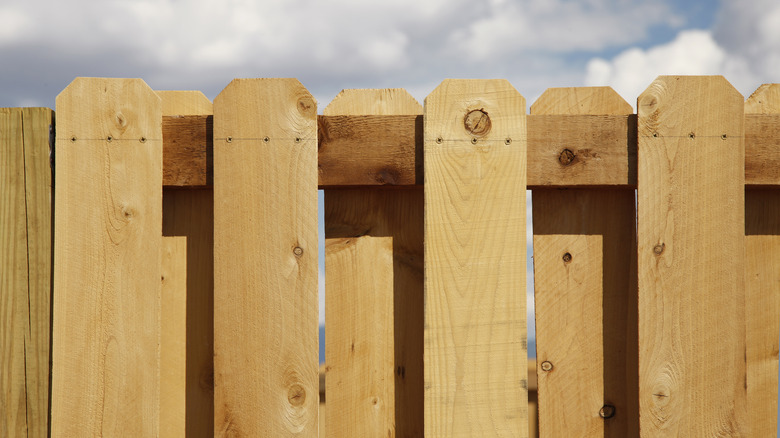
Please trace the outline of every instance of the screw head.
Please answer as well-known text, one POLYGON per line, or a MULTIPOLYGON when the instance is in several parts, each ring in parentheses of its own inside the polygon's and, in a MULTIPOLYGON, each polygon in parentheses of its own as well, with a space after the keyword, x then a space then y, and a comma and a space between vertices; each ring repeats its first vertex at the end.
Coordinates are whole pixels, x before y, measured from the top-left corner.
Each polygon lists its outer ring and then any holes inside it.
POLYGON ((228 143, 231 143, 233 140, 232 136, 228 136, 226 139, 227 144, 228 143))
POLYGON ((293 249, 293 253, 298 257, 302 256, 303 252, 303 250, 301 247, 297 246, 293 249))
POLYGON ((606 404, 599 411, 599 416, 604 419, 608 419, 614 417, 615 413, 616 410, 614 406, 606 404))
POLYGON ((443 141, 442 137, 437 137, 436 139, 436 143, 439 144, 441 144, 443 141))
POLYGON ((563 255, 562 259, 564 263, 569 263, 572 261, 573 257, 569 252, 567 252, 563 255))

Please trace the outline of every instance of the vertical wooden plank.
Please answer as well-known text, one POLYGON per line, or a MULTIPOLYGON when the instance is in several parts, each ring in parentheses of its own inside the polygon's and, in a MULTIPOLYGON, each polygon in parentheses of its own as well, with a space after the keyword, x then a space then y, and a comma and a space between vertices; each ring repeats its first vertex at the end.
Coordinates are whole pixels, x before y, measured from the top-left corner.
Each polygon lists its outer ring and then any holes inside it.
POLYGON ((660 76, 638 98, 638 222, 640 425, 643 436, 746 436, 749 429, 746 406, 745 289, 744 141, 743 97, 723 78, 660 76))
POLYGON ((318 369, 317 228, 317 171, 316 102, 302 85, 295 79, 238 79, 231 82, 214 101, 214 194, 215 344, 215 433, 219 436, 315 436, 317 432, 318 369))
MULTIPOLYGON (((778 382, 778 352, 780 348, 780 246, 780 189, 746 189, 745 211, 746 219, 746 333, 747 365, 747 406, 750 428, 750 435, 756 437, 777 436, 778 382)), ((780 84, 763 84, 745 101, 745 114, 780 114, 780 84)))
MULTIPOLYGON (((635 245, 636 220, 634 191, 601 189, 547 190, 533 190, 534 252, 537 346, 541 436, 621 437, 638 436, 636 297, 637 292, 635 245), (583 235, 600 237, 599 242, 582 243, 583 235), (577 256, 569 249, 575 245, 579 246, 577 256), (566 253, 573 257, 568 263, 562 259, 566 253), (612 417, 601 418, 610 409, 612 417), (592 270, 592 278, 584 273, 592 270)), ((549 88, 531 107, 531 114, 590 115, 615 115, 632 113, 632 107, 609 87, 549 88)))
MULTIPOLYGON (((213 202, 213 189, 207 188, 182 190, 171 188, 163 188, 163 236, 186 236, 186 360, 185 369, 180 370, 186 374, 186 400, 185 425, 187 437, 213 437, 214 422, 213 347, 213 202)), ((162 99, 163 115, 209 115, 213 113, 211 102, 200 91, 155 91, 162 99)), ((166 365, 162 361, 163 373, 166 365)))
POLYGON ((29 310, 27 300, 28 289, 27 234, 25 206, 25 175, 22 110, 15 108, 1 108, 0 113, 0 436, 27 436, 27 396, 25 388, 25 339, 28 328, 29 310))
MULTIPOLYGON (((366 235, 379 237, 388 236, 393 237, 392 290, 394 311, 389 313, 390 321, 380 327, 392 330, 393 343, 385 353, 394 356, 390 371, 394 377, 384 383, 394 394, 395 405, 392 412, 395 437, 421 437, 423 433, 423 196, 422 186, 401 190, 363 189, 325 190, 325 238, 352 238, 366 235)), ((407 115, 422 114, 422 106, 403 89, 374 89, 370 90, 344 90, 324 109, 324 115, 407 115)), ((350 391, 359 385, 357 381, 345 382, 337 390, 330 379, 325 381, 333 391, 328 390, 328 424, 354 420, 331 404, 335 397, 353 397, 350 391), (340 396, 333 393, 343 391, 340 396)), ((331 272, 355 268, 351 266, 342 267, 340 260, 326 260, 326 282, 331 272)), ((329 328, 325 336, 336 342, 348 342, 347 338, 329 328)), ((377 275, 375 266, 363 265, 367 268, 358 275, 370 279, 377 275)), ((334 308, 329 291, 325 310, 333 315, 346 311, 334 308)), ((336 350, 326 349, 326 364, 331 368, 331 354, 336 350)), ((376 331, 377 327, 373 323, 364 329, 367 335, 376 331)), ((359 290, 335 291, 334 296, 341 293, 364 293, 359 290)), ((379 366, 383 366, 383 355, 374 358, 379 366)))
POLYGON ((525 269, 526 263, 526 160, 525 99, 505 80, 445 80, 426 98, 424 128, 425 188, 425 431, 428 436, 527 436, 527 357, 525 269))
POLYGON ((53 111, 47 108, 23 108, 24 155, 26 195, 28 292, 27 297, 29 305, 28 329, 25 340, 25 354, 28 437, 47 437, 49 429, 49 398, 51 311, 52 247, 52 179, 49 154, 50 150, 50 135, 53 119, 53 111))
POLYGON ((395 422, 393 335, 393 258, 392 237, 377 237, 365 236, 357 238, 328 239, 326 243, 326 265, 335 265, 340 268, 330 270, 326 276, 326 316, 327 386, 328 402, 327 437, 396 437, 395 422))
POLYGON ((186 437, 186 417, 185 412, 186 402, 186 356, 187 264, 187 238, 183 236, 163 236, 161 269, 162 277, 161 300, 160 380, 160 437, 186 437))
POLYGON ((57 98, 57 137, 55 216, 52 418, 52 436, 154 436, 159 433, 159 343, 162 182, 162 144, 160 98, 140 79, 77 78, 57 98))

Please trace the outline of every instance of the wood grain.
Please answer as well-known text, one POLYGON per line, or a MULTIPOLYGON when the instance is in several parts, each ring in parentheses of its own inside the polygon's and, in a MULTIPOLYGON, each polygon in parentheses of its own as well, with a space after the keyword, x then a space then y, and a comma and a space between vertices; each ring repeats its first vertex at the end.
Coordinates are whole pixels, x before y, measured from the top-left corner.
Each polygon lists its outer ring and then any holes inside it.
POLYGON ((527 405, 527 360, 525 268, 526 264, 526 184, 525 99, 505 80, 445 80, 426 98, 425 105, 425 358, 425 430, 427 436, 524 436, 528 434, 527 405))
POLYGON ((396 437, 395 416, 393 302, 393 256, 392 237, 363 236, 358 238, 326 239, 326 266, 336 266, 326 274, 326 328, 328 419, 327 437, 396 437))
POLYGON ((638 98, 638 220, 640 425, 643 436, 747 436, 749 428, 746 405, 745 322, 744 153, 743 97, 722 77, 685 77, 661 76, 638 98))
MULTIPOLYGON (((528 144, 528 187, 533 189, 582 186, 635 188, 637 163, 636 115, 528 115, 527 120, 528 144)), ((404 186, 421 184, 422 143, 420 118, 407 115, 368 115, 345 117, 319 116, 319 185, 321 189, 351 186, 404 186)), ((211 118, 201 116, 170 116, 163 118, 165 168, 163 185, 178 187, 200 187, 211 186, 212 153, 211 118)), ((780 185, 780 155, 773 146, 780 141, 780 115, 772 114, 752 115, 745 115, 746 139, 746 186, 780 185)))
MULTIPOLYGON (((163 191, 163 235, 168 236, 186 236, 186 313, 182 322, 186 328, 186 358, 185 369, 178 369, 186 375, 185 427, 187 437, 213 437, 214 423, 213 343, 214 334, 213 325, 213 192, 211 186, 189 190, 181 190, 176 187, 165 187, 163 191)), ((167 115, 193 115, 202 119, 211 118, 212 110, 211 102, 199 91, 156 91, 163 101, 163 121, 167 115)), ((191 144, 183 142, 179 145, 185 150, 191 148, 191 144)), ((212 141, 209 127, 209 144, 212 141)), ((164 153, 163 160, 165 169, 166 157, 164 153)), ((165 128, 162 137, 166 138, 165 128)))
MULTIPOLYGON (((388 349, 393 358, 391 373, 394 378, 383 383, 394 394, 395 406, 391 414, 395 437, 423 437, 423 206, 423 192, 420 186, 401 190, 354 189, 330 189, 325 191, 325 234, 327 238, 353 238, 363 236, 392 237, 393 243, 392 283, 393 307, 387 327, 392 330, 394 342, 388 349)), ((352 116, 375 114, 385 116, 395 114, 407 117, 422 114, 422 106, 403 89, 372 90, 344 90, 324 109, 325 117, 352 116)), ((328 414, 332 419, 328 423, 353 421, 350 417, 329 407, 328 414)), ((331 272, 352 268, 328 261, 326 265, 326 282, 331 272)), ((366 268, 355 274, 368 280, 377 275, 371 265, 361 265, 366 268)), ((326 305, 327 312, 339 313, 329 301, 326 305)), ((339 336, 329 328, 325 336, 339 336)), ((363 329, 372 332, 376 329, 373 324, 363 329)), ((325 360, 330 367, 330 352, 325 360)), ((329 392, 329 402, 335 394, 329 392)))
POLYGON ((214 266, 215 436, 317 436, 318 359, 316 103, 306 89, 295 79, 235 79, 214 100, 214 170, 214 266))
POLYGON ((50 151, 50 135, 53 122, 53 111, 47 108, 22 108, 25 163, 28 292, 27 297, 29 305, 28 329, 25 340, 25 349, 27 412, 28 437, 48 437, 49 421, 51 305, 52 267, 52 172, 49 155, 50 151))
MULTIPOLYGON (((747 376, 747 405, 751 436, 777 436, 778 381, 778 353, 780 347, 780 269, 780 192, 776 189, 764 189, 748 188, 745 194, 746 238, 746 322, 747 376)), ((780 84, 764 84, 745 101, 745 112, 759 114, 780 114, 780 84)), ((767 126, 763 132, 770 132, 778 126, 767 126)), ((780 149, 775 143, 774 151, 780 149)))
POLYGON ((28 292, 27 231, 25 207, 25 165, 22 110, 15 108, 1 108, 0 113, 0 195, 0 291, 0 385, 0 436, 27 436, 27 403, 25 368, 25 340, 28 329, 29 309, 27 301, 28 292))
POLYGON ((77 78, 57 98, 57 138, 55 214, 52 409, 52 436, 156 436, 159 432, 159 400, 160 284, 162 196, 161 100, 142 80, 77 78))
MULTIPOLYGON (((568 190, 538 189, 533 191, 534 246, 534 278, 536 293, 536 342, 538 363, 551 362, 553 371, 539 370, 540 433, 544 436, 619 437, 638 436, 636 298, 636 217, 634 191, 613 189, 576 189, 568 190), (614 407, 614 416, 604 420, 599 413, 603 406, 614 407), (562 260, 565 253, 573 257, 569 263, 562 260)), ((631 106, 609 87, 549 88, 531 107, 531 111, 551 115, 624 115, 632 112, 631 106)))
POLYGON ((186 370, 187 282, 187 239, 183 236, 167 236, 162 238, 162 258, 161 271, 162 275, 161 298, 160 381, 160 436, 169 437, 186 437, 186 370))

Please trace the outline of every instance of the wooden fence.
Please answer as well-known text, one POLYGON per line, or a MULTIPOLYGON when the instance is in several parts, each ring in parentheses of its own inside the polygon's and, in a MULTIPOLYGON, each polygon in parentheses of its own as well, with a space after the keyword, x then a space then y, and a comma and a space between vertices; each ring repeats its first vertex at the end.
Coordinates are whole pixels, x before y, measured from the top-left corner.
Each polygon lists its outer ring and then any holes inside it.
POLYGON ((446 80, 420 105, 403 90, 344 90, 318 116, 317 103, 299 81, 288 79, 234 79, 211 104, 200 92, 153 92, 142 80, 78 78, 60 94, 56 103, 56 133, 51 109, 0 109, 0 436, 144 436, 306 437, 526 436, 538 433, 527 393, 537 375, 527 372, 526 303, 526 189, 532 189, 539 435, 545 437, 717 436, 766 437, 776 435, 780 318, 780 85, 763 85, 747 101, 722 77, 664 77, 656 79, 637 100, 637 112, 610 88, 550 88, 526 111, 526 100, 505 80, 446 80), (325 190, 326 340, 325 409, 318 409, 317 187, 325 190), (54 179, 49 170, 50 131, 54 142, 54 179))

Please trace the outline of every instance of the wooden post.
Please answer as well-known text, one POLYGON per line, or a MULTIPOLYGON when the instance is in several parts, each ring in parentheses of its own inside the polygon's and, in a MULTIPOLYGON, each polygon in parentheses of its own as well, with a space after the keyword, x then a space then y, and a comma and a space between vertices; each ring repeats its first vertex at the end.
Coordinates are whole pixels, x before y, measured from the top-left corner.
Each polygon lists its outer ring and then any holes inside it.
POLYGON ((425 435, 456 437, 527 436, 527 348, 525 307, 526 297, 526 145, 525 100, 506 80, 445 80, 426 98, 424 127, 425 187, 425 435))
MULTIPOLYGON (((423 436, 423 193, 420 186, 404 189, 330 189, 325 191, 325 231, 328 249, 332 243, 338 246, 326 252, 327 301, 326 306, 327 436, 423 436), (372 397, 366 396, 367 391, 387 395, 375 415, 357 417, 348 409, 375 408, 372 397), (382 294, 368 301, 365 296, 369 291, 357 284, 373 284, 379 277, 389 280, 388 289, 377 285, 376 291, 391 294, 389 303, 382 294), (358 356, 350 353, 352 342, 367 347, 382 339, 389 339, 390 343, 381 349, 373 347, 370 354, 358 356), (390 264, 383 264, 374 259, 374 252, 386 247, 382 239, 392 239, 390 264), (351 245, 346 257, 343 241, 369 235, 378 247, 364 243, 351 245), (370 310, 376 315, 371 319, 346 322, 347 316, 370 310), (369 370, 374 378, 366 380, 365 373, 369 370), (363 303, 365 307, 356 308, 356 303, 363 303), (353 272, 353 277, 346 276, 345 272, 353 272)), ((383 90, 344 90, 323 110, 326 116, 351 115, 422 115, 422 106, 403 89, 383 90)))
POLYGON ((744 145, 743 97, 723 78, 660 76, 638 99, 638 235, 640 426, 643 436, 747 436, 749 428, 746 405, 745 330, 744 145))
MULTIPOLYGON (((745 211, 746 217, 746 320, 747 376, 747 406, 751 437, 777 436, 778 381, 778 360, 780 324, 780 249, 780 191, 776 188, 748 188, 746 192, 745 211)), ((780 114, 780 84, 764 84, 745 101, 745 114, 780 114)))
MULTIPOLYGON (((537 364, 539 377, 540 431, 543 437, 575 436, 584 437, 629 437, 638 435, 636 296, 637 291, 635 246, 636 220, 634 189, 537 189, 533 191, 535 295, 537 364)), ((531 107, 531 114, 558 115, 623 115, 632 113, 632 107, 609 87, 548 89, 531 107)), ((581 156, 590 156, 590 151, 564 147, 549 154, 558 158, 558 166, 564 169, 579 164, 581 156)), ((598 139, 594 139, 594 147, 598 147, 598 139)))
POLYGON ((159 365, 161 269, 162 167, 161 105, 159 97, 140 79, 77 78, 57 98, 57 126, 54 269, 54 309, 52 400, 52 436, 156 436, 159 432, 159 365))
MULTIPOLYGON (((214 336, 213 289, 214 284, 213 239, 213 187, 181 190, 166 186, 163 190, 163 236, 186 236, 186 311, 184 324, 186 328, 186 367, 177 371, 186 374, 185 428, 187 437, 213 437, 214 423, 213 343, 214 336)), ((155 91, 162 98, 163 116, 185 116, 192 115, 210 117, 213 112, 212 104, 200 91, 155 91)), ((185 143, 176 143, 176 152, 188 153, 192 145, 185 143)), ((164 156, 164 166, 169 157, 164 156)))
POLYGON ((318 400, 317 195, 316 102, 302 85, 295 79, 235 79, 214 100, 214 205, 215 435, 220 436, 316 436, 318 400))

